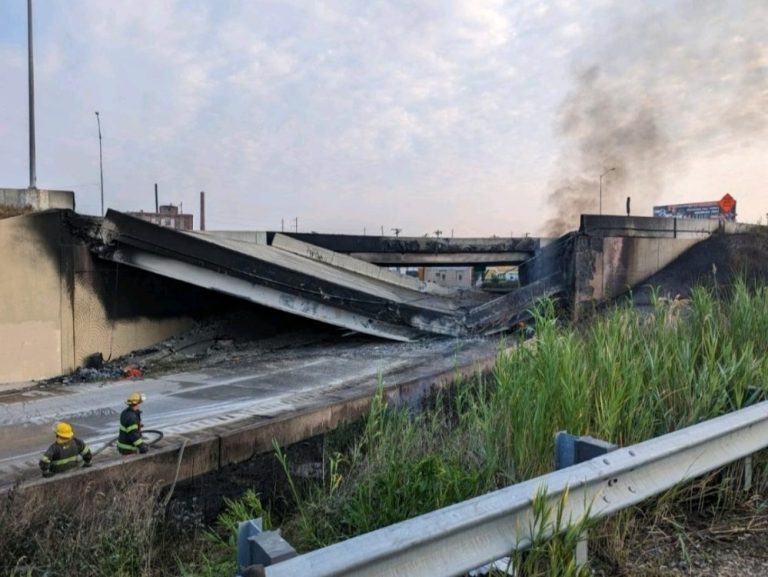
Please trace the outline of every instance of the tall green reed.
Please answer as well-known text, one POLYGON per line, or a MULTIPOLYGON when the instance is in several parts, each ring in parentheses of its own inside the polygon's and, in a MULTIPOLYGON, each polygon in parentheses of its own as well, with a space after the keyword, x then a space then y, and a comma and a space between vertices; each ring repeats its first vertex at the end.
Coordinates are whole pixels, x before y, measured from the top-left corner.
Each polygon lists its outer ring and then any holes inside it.
MULTIPOLYGON (((650 311, 639 311, 628 302, 592 320, 588 326, 577 328, 558 319, 554 302, 542 301, 534 312, 535 337, 500 351, 492 380, 477 379, 457 384, 448 394, 438 396, 426 413, 387 407, 380 391, 373 403, 362 434, 336 472, 335 490, 317 490, 311 499, 297 497, 303 521, 291 527, 292 537, 305 547, 314 547, 384 526, 519 481, 548 473, 553 467, 553 435, 560 430, 597 437, 622 445, 633 444, 745 406, 768 393, 768 289, 735 282, 724 299, 712 289, 696 288, 689 300, 665 299, 654 293, 650 311)), ((707 483, 733 486, 737 475, 734 468, 729 473, 708 479, 707 483)), ((759 466, 757 485, 767 483, 759 466)))

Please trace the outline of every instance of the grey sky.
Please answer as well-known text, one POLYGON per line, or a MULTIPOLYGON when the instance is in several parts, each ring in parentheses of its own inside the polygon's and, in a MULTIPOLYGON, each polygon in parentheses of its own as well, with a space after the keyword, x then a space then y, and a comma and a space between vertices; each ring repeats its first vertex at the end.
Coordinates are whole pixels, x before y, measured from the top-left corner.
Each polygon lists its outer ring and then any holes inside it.
MULTIPOLYGON (((597 174, 609 164, 623 163, 605 182, 604 210, 620 212, 629 193, 636 214, 649 214, 653 204, 717 199, 728 192, 738 199, 741 219, 755 221, 768 211, 764 187, 768 178, 765 112, 768 108, 768 5, 763 1, 613 2, 609 0, 516 1, 484 0, 403 2, 347 1, 306 2, 96 1, 35 0, 38 186, 75 189, 81 212, 98 213, 98 143, 94 110, 101 111, 103 134, 106 205, 122 210, 153 209, 153 182, 159 182, 161 202, 179 202, 197 215, 198 192, 207 191, 209 228, 276 228, 298 216, 300 230, 370 233, 401 227, 404 234, 421 235, 438 229, 461 236, 542 233, 558 214, 575 227, 579 210, 597 212, 597 174), (575 205, 557 192, 565 186, 578 192, 575 205)), ((26 1, 5 0, 0 6, 0 186, 26 186, 28 177, 26 127, 26 1)))

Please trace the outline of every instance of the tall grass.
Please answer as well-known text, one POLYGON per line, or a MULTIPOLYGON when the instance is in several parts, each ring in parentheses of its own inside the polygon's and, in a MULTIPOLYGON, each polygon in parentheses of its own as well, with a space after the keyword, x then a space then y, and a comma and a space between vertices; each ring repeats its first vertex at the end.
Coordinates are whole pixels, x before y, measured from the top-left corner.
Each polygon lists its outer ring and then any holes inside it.
POLYGON ((12 493, 0 500, 0 572, 3 577, 152 577, 168 576, 199 577, 232 577, 237 571, 235 559, 237 529, 241 521, 261 516, 265 530, 271 529, 271 521, 258 496, 249 490, 238 500, 224 499, 224 507, 214 527, 207 529, 198 528, 181 536, 168 528, 168 512, 164 510, 159 485, 132 480, 113 484, 87 486, 81 499, 57 499, 29 498, 21 494, 12 493))
POLYGON ((150 575, 157 553, 156 542, 159 510, 156 505, 159 490, 157 486, 140 482, 120 484, 106 488, 88 487, 83 498, 75 500, 65 498, 52 500, 22 498, 16 494, 4 497, 0 506, 0 574, 11 577, 25 577, 34 575, 98 577, 105 575, 120 577, 140 577, 150 575))
POLYGON ((751 290, 743 283, 737 283, 726 300, 718 300, 710 289, 696 288, 689 303, 656 299, 650 315, 627 305, 596 321, 583 333, 558 323, 548 303, 537 310, 535 341, 502 353, 496 368, 497 390, 489 404, 489 414, 514 442, 510 445, 494 444, 499 452, 512 451, 520 479, 540 475, 551 469, 552 435, 559 430, 594 436, 622 445, 632 444, 742 407, 765 394, 768 387, 768 291, 764 286, 751 290))
MULTIPOLYGON (((460 501, 499 487, 547 473, 553 469, 553 436, 559 429, 600 438, 621 445, 629 445, 735 410, 764 397, 768 389, 768 289, 739 282, 721 299, 711 289, 697 288, 688 302, 654 297, 652 311, 640 312, 627 303, 597 319, 587 328, 578 329, 558 321, 553 302, 542 302, 535 313, 536 337, 500 352, 492 383, 479 379, 459 385, 451 394, 437 399, 430 411, 417 414, 409 410, 386 408, 380 395, 374 403, 363 434, 350 452, 335 460, 336 478, 332 491, 327 484, 313 487, 299 504, 301 523, 289 522, 285 528, 290 540, 303 549, 314 548, 460 501)), ((713 487, 718 508, 730 505, 738 482, 738 465, 722 475, 710 475, 703 484, 674 495, 702 503, 713 487)), ((634 524, 631 513, 618 516, 623 525, 612 530, 621 534, 634 524)), ((755 490, 766 487, 765 469, 758 466, 755 490)))

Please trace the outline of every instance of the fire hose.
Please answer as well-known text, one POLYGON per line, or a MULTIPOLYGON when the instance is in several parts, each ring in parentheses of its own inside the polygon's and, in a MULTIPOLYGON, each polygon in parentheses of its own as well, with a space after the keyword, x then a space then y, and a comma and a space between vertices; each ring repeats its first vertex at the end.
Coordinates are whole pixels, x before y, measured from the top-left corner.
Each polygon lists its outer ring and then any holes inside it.
MULTIPOLYGON (((148 440, 144 440, 147 446, 152 446, 162 440, 164 436, 163 431, 158 430, 147 429, 142 431, 142 438, 148 439, 144 436, 148 434, 152 437, 148 440)), ((92 454, 94 457, 109 447, 114 445, 117 442, 118 438, 117 436, 109 441, 103 446, 97 450, 92 452, 92 454)))

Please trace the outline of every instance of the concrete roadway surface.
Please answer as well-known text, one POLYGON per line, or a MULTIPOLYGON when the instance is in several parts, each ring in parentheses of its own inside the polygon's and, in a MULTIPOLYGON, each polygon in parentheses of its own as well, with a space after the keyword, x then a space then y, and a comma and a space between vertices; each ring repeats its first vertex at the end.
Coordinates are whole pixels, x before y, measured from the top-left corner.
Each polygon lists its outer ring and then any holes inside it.
MULTIPOLYGON (((54 439, 52 426, 61 419, 71 422, 78 437, 86 441, 95 452, 117 436, 120 413, 129 394, 134 391, 143 392, 147 398, 142 407, 144 428, 162 430, 166 436, 159 446, 178 443, 174 436, 194 439, 195 433, 210 427, 248 425, 283 414, 336 401, 353 393, 372 393, 381 375, 385 387, 493 359, 499 347, 499 339, 428 339, 413 343, 396 343, 361 339, 309 345, 265 354, 256 359, 234 360, 223 365, 156 378, 69 385, 34 385, 26 389, 0 392, 0 489, 7 488, 16 482, 40 476, 37 460, 54 439)), ((97 455, 94 462, 123 459, 112 446, 97 455)))

